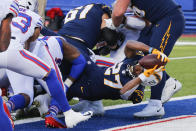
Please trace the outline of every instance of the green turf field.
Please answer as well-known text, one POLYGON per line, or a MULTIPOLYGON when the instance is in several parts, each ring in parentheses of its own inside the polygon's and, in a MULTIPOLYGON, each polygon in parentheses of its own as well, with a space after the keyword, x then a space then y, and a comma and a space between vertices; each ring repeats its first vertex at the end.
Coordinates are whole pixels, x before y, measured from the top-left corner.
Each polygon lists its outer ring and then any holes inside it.
POLYGON ((182 37, 178 40, 181 41, 186 41, 191 42, 196 41, 196 37, 182 37))

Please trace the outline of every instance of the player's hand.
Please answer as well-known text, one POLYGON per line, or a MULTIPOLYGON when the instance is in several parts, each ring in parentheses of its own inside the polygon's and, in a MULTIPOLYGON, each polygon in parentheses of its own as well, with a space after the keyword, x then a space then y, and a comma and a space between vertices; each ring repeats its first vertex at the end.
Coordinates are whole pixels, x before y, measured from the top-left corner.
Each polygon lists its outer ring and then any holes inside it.
POLYGON ((141 90, 135 90, 131 96, 129 97, 129 101, 130 99, 133 103, 134 104, 140 103, 142 101, 144 97, 144 92, 141 90))
POLYGON ((116 28, 113 23, 112 19, 111 18, 109 19, 104 19, 105 23, 107 28, 109 28, 113 30, 116 30, 116 28))
POLYGON ((151 53, 152 54, 156 54, 158 59, 161 59, 161 62, 169 62, 169 58, 163 53, 156 49, 153 49, 151 53))
POLYGON ((155 65, 154 68, 145 70, 143 74, 147 77, 150 77, 150 75, 155 74, 162 71, 165 71, 165 66, 162 66, 157 69, 158 65, 155 65))

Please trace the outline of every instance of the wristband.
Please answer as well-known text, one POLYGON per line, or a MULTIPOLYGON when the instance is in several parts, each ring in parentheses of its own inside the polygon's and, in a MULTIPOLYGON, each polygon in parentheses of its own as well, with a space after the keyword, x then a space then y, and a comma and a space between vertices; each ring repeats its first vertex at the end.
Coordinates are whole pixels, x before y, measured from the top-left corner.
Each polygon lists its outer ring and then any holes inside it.
POLYGON ((151 46, 149 49, 149 54, 151 54, 153 50, 153 48, 151 46))
POLYGON ((67 87, 68 85, 68 88, 74 83, 68 78, 64 81, 64 83, 67 87))
POLYGON ((143 83, 145 81, 147 77, 143 74, 145 73, 143 73, 138 76, 141 80, 143 83))

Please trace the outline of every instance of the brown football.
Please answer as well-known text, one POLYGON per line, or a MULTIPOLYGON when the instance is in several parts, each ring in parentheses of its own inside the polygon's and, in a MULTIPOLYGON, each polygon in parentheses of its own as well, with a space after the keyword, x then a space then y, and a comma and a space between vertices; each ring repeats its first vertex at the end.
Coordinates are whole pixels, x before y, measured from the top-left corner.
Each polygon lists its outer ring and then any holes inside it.
POLYGON ((150 69, 154 67, 156 65, 158 65, 157 69, 158 68, 161 66, 167 65, 166 64, 166 62, 161 62, 161 59, 158 59, 156 54, 150 54, 143 57, 143 58, 139 60, 139 64, 145 68, 146 69, 150 69))

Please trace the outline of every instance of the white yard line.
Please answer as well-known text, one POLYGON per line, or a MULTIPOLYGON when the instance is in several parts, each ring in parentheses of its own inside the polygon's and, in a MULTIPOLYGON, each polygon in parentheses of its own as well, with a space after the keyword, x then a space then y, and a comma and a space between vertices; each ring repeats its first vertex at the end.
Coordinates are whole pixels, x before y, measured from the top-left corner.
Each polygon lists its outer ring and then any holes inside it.
POLYGON ((168 117, 170 118, 161 119, 150 121, 134 124, 123 126, 111 128, 103 130, 100 131, 104 131, 135 131, 139 131, 143 130, 148 131, 166 131, 164 130, 171 131, 183 131, 187 129, 189 130, 187 131, 195 131, 196 127, 196 126, 193 126, 196 121, 196 116, 194 115, 181 115, 183 116, 168 117), (179 130, 180 129, 182 130, 179 130))
POLYGON ((175 60, 188 59, 192 59, 196 58, 196 56, 188 56, 186 57, 178 57, 168 58, 171 60, 175 60))
POLYGON ((176 42, 175 46, 176 45, 183 45, 181 46, 188 45, 196 45, 196 42, 176 42))
MULTIPOLYGON (((147 104, 148 102, 149 101, 146 101, 142 102, 138 104, 129 103, 127 104, 123 104, 111 106, 104 107, 105 110, 108 110, 121 108, 134 106, 139 105, 147 104)), ((170 102, 171 101, 173 101, 180 100, 189 99, 196 98, 196 95, 190 95, 192 96, 187 96, 179 97, 171 98, 170 102)))
MULTIPOLYGON (((43 119, 39 117, 34 117, 36 118, 29 118, 21 120, 18 120, 14 122, 16 126, 17 125, 27 123, 35 122, 43 120, 43 119)), ((105 110, 108 110, 121 108, 135 106, 137 105, 135 104, 129 103, 131 104, 125 104, 110 106, 104 107, 105 110)), ((179 97, 173 98, 169 101, 173 101, 180 100, 189 99, 196 98, 196 95, 192 95, 190 96, 179 97)), ((139 105, 147 104, 147 101, 143 102, 139 103, 141 104, 136 104, 139 105)))

